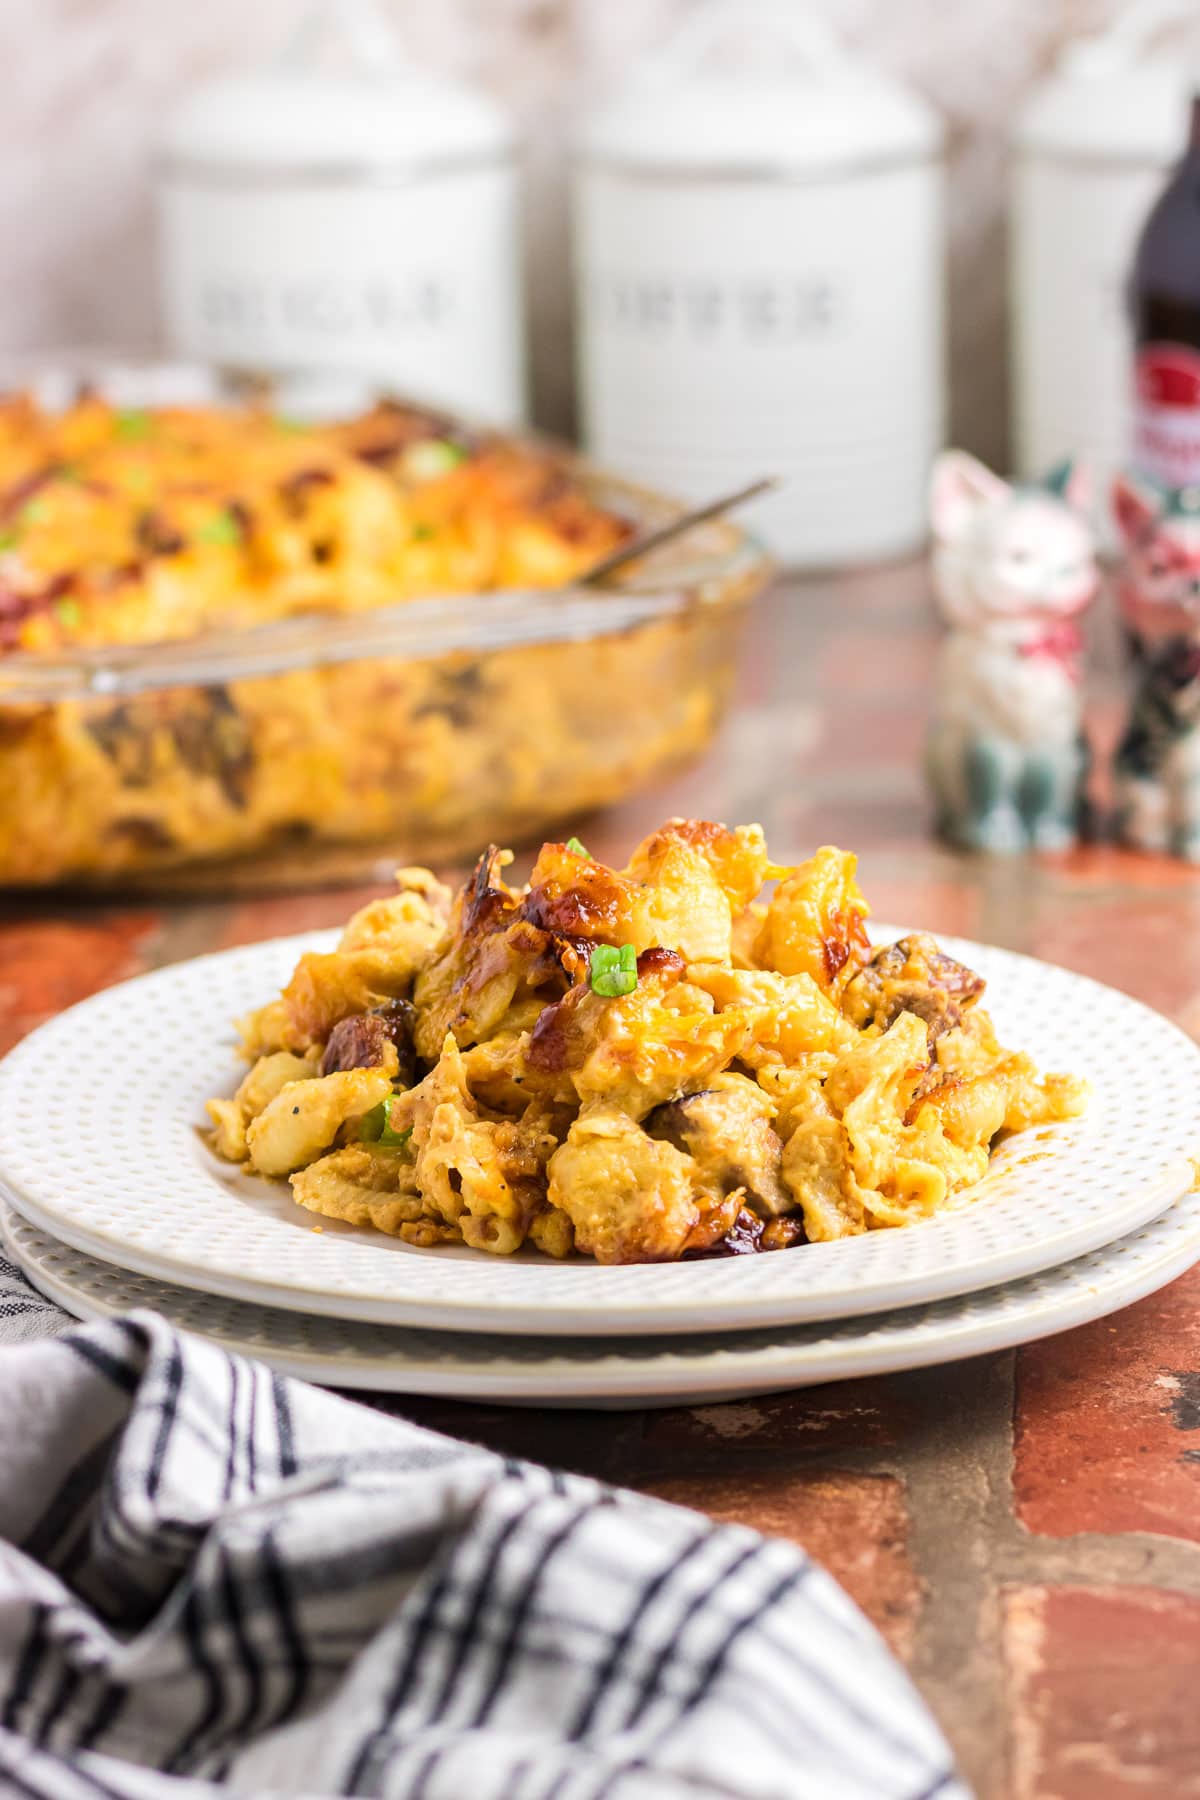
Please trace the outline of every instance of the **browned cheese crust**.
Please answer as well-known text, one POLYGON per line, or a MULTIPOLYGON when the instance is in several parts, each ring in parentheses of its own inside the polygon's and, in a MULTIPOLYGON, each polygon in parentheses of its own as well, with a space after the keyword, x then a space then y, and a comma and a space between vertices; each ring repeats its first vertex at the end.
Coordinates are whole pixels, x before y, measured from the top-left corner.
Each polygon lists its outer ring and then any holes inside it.
POLYGON ((290 1176, 297 1201, 328 1218, 393 1233, 423 1247, 454 1241, 498 1255, 529 1246, 557 1258, 577 1252, 610 1264, 768 1251, 912 1223, 936 1213, 982 1176, 1000 1134, 1076 1116, 1086 1106, 1085 1084, 1067 1075, 1039 1075, 1027 1054, 1002 1048, 980 1003, 984 982, 922 933, 872 951, 852 855, 828 846, 794 868, 771 864, 760 827, 672 819, 637 848, 624 870, 597 863, 576 844, 546 843, 524 887, 505 881, 509 857, 493 846, 454 898, 425 870, 401 870, 397 893, 354 916, 336 952, 303 956, 283 993, 240 1024, 250 1069, 233 1098, 210 1102, 217 1151, 261 1174, 290 1176))

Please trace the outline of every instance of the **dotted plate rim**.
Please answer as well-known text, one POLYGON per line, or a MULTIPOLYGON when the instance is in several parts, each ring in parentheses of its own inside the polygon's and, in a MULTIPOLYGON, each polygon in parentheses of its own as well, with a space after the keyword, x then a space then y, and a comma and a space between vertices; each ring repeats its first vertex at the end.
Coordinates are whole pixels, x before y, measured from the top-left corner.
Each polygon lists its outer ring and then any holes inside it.
POLYGON ((70 1247, 140 1274, 234 1299, 335 1317, 446 1329, 576 1335, 731 1330, 857 1315, 930 1301, 1029 1275, 1111 1243, 1161 1212, 1191 1184, 1200 1110, 1200 1049, 1166 1019, 1124 994, 1032 958, 947 936, 944 947, 983 972, 1002 1039, 1031 1051, 1043 1067, 1076 1068, 1098 1085, 1086 1119, 1014 1139, 1000 1153, 971 1202, 914 1227, 759 1257, 617 1268, 451 1249, 423 1250, 327 1220, 319 1234, 286 1192, 219 1163, 198 1137, 203 1098, 234 1085, 231 1019, 276 991, 302 949, 330 947, 336 932, 276 939, 177 963, 100 992, 39 1027, 0 1064, 0 1187, 20 1213, 70 1247), (64 1066, 72 1070, 70 1114, 59 1105, 64 1066))
POLYGON ((228 1352, 264 1361, 278 1372, 325 1386, 520 1406, 613 1408, 715 1403, 848 1379, 890 1374, 1004 1350, 1103 1318, 1158 1290, 1200 1261, 1200 1195, 1194 1189, 1140 1231, 1068 1264, 976 1294, 858 1319, 740 1334, 710 1334, 685 1340, 541 1339, 437 1332, 306 1317, 137 1277, 62 1246, 0 1202, 0 1238, 37 1290, 78 1318, 94 1321, 149 1306, 179 1328, 198 1333, 228 1352))

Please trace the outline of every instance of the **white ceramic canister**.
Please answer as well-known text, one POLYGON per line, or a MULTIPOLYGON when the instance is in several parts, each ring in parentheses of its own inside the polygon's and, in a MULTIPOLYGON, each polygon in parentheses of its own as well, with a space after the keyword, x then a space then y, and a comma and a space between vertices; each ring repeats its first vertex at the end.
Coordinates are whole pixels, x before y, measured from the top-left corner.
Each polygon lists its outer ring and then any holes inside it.
POLYGON ((1194 0, 1152 0, 1125 13, 1106 35, 1069 46, 1050 78, 1034 92, 1015 125, 1013 139, 1011 256, 1012 386, 1018 468, 1027 477, 1043 473, 1066 455, 1086 454, 1097 472, 1097 495, 1106 494, 1112 472, 1129 457, 1133 382, 1126 291, 1137 239, 1169 169, 1180 157, 1187 143, 1189 104, 1197 69, 1191 58, 1162 44, 1198 19, 1194 0))
POLYGON ((943 295, 941 125, 927 105, 843 52, 813 16, 763 0, 715 0, 695 13, 677 36, 585 121, 577 139, 573 194, 581 399, 586 446, 597 460, 694 501, 763 473, 781 477, 782 488, 745 512, 778 556, 794 565, 825 565, 908 553, 925 540, 927 470, 943 434, 943 295))
POLYGON ((404 62, 374 0, 330 0, 310 12, 299 32, 273 65, 211 81, 185 98, 163 136, 158 175, 162 299, 169 350, 237 371, 269 371, 302 403, 351 397, 357 378, 494 423, 515 424, 524 416, 525 388, 514 139, 509 119, 489 98, 404 62), (346 66, 331 71, 319 55, 335 26, 346 66))

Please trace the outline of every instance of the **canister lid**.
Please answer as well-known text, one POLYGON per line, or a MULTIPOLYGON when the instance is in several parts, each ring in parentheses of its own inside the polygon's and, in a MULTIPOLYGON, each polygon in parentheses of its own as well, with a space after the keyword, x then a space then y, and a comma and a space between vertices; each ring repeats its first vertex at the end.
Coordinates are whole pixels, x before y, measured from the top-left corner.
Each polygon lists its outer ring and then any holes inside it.
POLYGON ((297 33, 271 63, 204 82, 182 100, 159 143, 169 162, 218 168, 292 169, 355 165, 410 165, 501 153, 513 145, 513 129, 505 111, 488 97, 463 84, 409 64, 373 0, 329 0, 310 9, 297 33), (319 57, 332 37, 343 66, 326 67, 319 57))
POLYGON ((933 155, 940 148, 944 128, 929 104, 841 47, 816 16, 780 0, 708 0, 665 46, 636 66, 623 88, 582 121, 575 147, 585 159, 652 170, 787 173, 830 172, 887 159, 933 155))
POLYGON ((1187 142, 1190 100, 1200 83, 1200 47, 1195 0, 1147 0, 1124 13, 1106 33, 1068 45, 1048 79, 1036 88, 1014 123, 1012 138, 1018 148, 1060 155, 1168 165, 1182 154, 1187 142), (1192 26, 1190 49, 1185 41, 1192 26))

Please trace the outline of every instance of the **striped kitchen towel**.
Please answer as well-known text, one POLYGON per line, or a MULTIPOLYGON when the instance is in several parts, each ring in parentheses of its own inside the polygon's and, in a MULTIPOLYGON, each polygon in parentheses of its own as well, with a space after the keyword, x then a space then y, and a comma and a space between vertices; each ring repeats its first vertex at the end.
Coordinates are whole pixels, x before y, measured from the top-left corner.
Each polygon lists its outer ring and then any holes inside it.
POLYGON ((871 1800, 966 1797, 940 1734, 897 1663, 840 1589, 792 1545, 448 1439, 230 1356, 147 1312, 64 1332, 52 1310, 40 1317, 41 1341, 17 1343, 19 1287, 0 1283, 0 1494, 0 1793, 54 1800, 186 1800, 203 1795, 386 1795, 412 1800, 871 1800))

